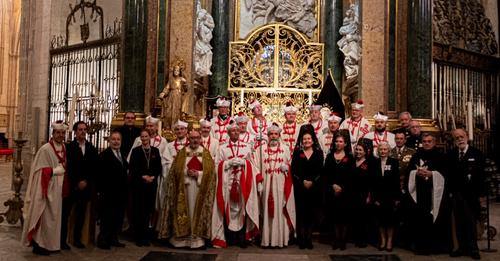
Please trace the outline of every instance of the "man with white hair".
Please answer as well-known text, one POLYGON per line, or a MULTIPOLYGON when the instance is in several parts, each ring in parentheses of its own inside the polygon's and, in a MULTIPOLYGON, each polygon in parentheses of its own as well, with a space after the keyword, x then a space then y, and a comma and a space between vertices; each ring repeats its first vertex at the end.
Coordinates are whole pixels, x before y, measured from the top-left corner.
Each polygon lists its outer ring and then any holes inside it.
POLYGON ((363 112, 364 104, 362 100, 359 100, 355 103, 351 103, 352 109, 351 117, 344 120, 340 126, 340 129, 346 129, 350 132, 351 140, 351 145, 353 152, 355 146, 359 139, 365 135, 370 132, 371 126, 367 119, 363 117, 363 112))
MULTIPOLYGON (((324 158, 326 159, 326 157, 330 150, 331 146, 334 142, 333 139, 335 136, 339 131, 340 123, 342 119, 342 118, 335 114, 336 113, 331 113, 327 120, 328 124, 328 131, 319 137, 319 142, 322 150, 324 154, 324 158)), ((347 138, 348 137, 348 133, 346 133, 347 138)))
POLYGON ((52 130, 52 137, 49 142, 42 146, 36 154, 32 164, 25 198, 23 216, 24 217, 23 230, 21 240, 24 245, 33 247, 33 253, 39 255, 49 255, 51 251, 56 251, 60 250, 62 207, 63 198, 69 196, 70 188, 66 170, 66 151, 64 143, 65 134, 68 126, 60 121, 51 124, 52 130))
POLYGON ((397 133, 399 132, 404 133, 406 137, 409 137, 410 135, 410 122, 412 121, 412 117, 410 113, 406 111, 399 113, 399 121, 400 127, 397 128, 392 131, 393 133, 397 133))
POLYGON ((239 134, 239 140, 250 145, 252 149, 254 149, 256 145, 257 147, 258 141, 256 141, 256 136, 248 131, 248 126, 249 118, 241 112, 235 117, 234 116, 234 120, 238 126, 240 131, 239 134))
POLYGON ((310 107, 309 105, 310 116, 309 121, 304 123, 303 125, 310 124, 314 129, 314 131, 317 137, 319 137, 323 134, 323 130, 327 128, 328 126, 327 122, 321 117, 321 110, 322 106, 320 105, 311 105, 310 107))
POLYGON ((280 141, 280 137, 281 129, 276 125, 272 125, 267 128, 267 133, 269 142, 261 145, 263 147, 258 149, 254 152, 255 167, 259 172, 257 176, 261 175, 264 181, 258 184, 261 198, 262 213, 261 234, 261 246, 268 247, 283 247, 288 245, 289 237, 291 231, 295 231, 296 224, 295 203, 293 188, 293 180, 290 170, 291 154, 287 146, 280 141))
POLYGON ((382 142, 387 142, 391 149, 396 147, 395 138, 394 134, 386 130, 388 116, 387 116, 380 112, 379 112, 373 116, 375 124, 375 130, 370 132, 363 136, 364 138, 372 140, 374 153, 374 156, 378 157, 378 144, 382 142))
POLYGON ((295 107, 290 103, 289 103, 284 107, 285 122, 283 125, 282 139, 285 144, 289 149, 292 154, 294 149, 299 132, 300 126, 297 124, 296 119, 298 109, 295 107))
POLYGON ((223 98, 218 98, 216 102, 216 106, 218 109, 218 115, 210 120, 211 126, 212 126, 211 131, 211 136, 215 139, 221 144, 227 141, 227 127, 232 119, 229 115, 229 111, 230 101, 226 100, 223 98))
POLYGON ((201 145, 209 151, 211 156, 214 161, 216 156, 219 144, 218 140, 215 139, 210 135, 212 126, 211 125, 210 121, 206 120, 207 119, 202 119, 201 121, 200 119, 201 132, 200 130, 201 136, 201 145))
MULTIPOLYGON (((252 155, 252 148, 246 143, 239 141, 239 127, 233 122, 227 128, 229 136, 229 141, 220 146, 216 161, 217 177, 216 197, 214 203, 212 219, 212 244, 218 248, 224 248, 232 244, 239 244, 240 247, 246 248, 249 240, 258 232, 259 224, 259 209, 255 171, 253 164, 251 163, 252 155)), ((262 182, 262 176, 258 181, 262 182)))
POLYGON ((247 125, 247 129, 249 133, 255 136, 257 141, 266 140, 267 140, 267 129, 272 123, 265 118, 263 114, 263 110, 262 106, 259 102, 258 100, 255 100, 249 104, 249 108, 250 108, 254 116, 248 123, 247 125))
POLYGON ((179 151, 189 144, 189 142, 187 138, 187 133, 188 123, 187 123, 183 121, 179 120, 173 125, 175 136, 176 134, 176 139, 173 141, 168 143, 166 148, 167 166, 167 172, 170 171, 170 167, 179 151))

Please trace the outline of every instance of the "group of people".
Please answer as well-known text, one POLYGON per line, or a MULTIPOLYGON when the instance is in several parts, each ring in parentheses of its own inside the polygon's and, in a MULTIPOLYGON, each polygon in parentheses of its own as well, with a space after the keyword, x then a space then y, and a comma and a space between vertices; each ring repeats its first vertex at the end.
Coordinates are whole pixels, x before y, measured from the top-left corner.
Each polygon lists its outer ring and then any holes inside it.
POLYGON ((135 113, 125 112, 125 126, 111 132, 108 148, 100 153, 85 139, 87 124, 78 121, 74 126, 75 140, 65 145, 64 139, 67 126, 61 122, 52 124, 52 139, 37 152, 32 166, 24 210, 25 218, 22 241, 37 254, 47 255, 54 251, 70 248, 66 241, 68 215, 73 207, 76 218, 72 245, 83 248, 81 233, 87 204, 93 191, 97 193, 100 225, 97 248, 125 247, 118 239, 125 219, 133 231, 137 246, 149 246, 152 237, 168 241, 172 246, 198 249, 211 245, 221 249, 233 244, 245 248, 251 242, 257 242, 263 247, 284 247, 295 241, 301 249, 313 249, 312 231, 317 228, 331 236, 332 249, 344 250, 349 239, 359 248, 373 242, 373 227, 377 232, 376 246, 382 251, 392 251, 395 237, 398 245, 410 247, 418 253, 427 254, 448 250, 451 256, 469 255, 476 260, 480 258, 477 245, 476 225, 480 210, 480 200, 484 196, 483 157, 479 151, 468 144, 468 136, 462 128, 452 131, 456 147, 445 154, 436 148, 436 139, 432 134, 421 132, 419 122, 412 120, 409 112, 400 113, 400 127, 390 132, 387 128, 388 117, 380 112, 373 116, 374 126, 363 116, 363 102, 352 103, 352 115, 344 120, 334 113, 325 118, 321 114, 319 105, 310 106, 310 119, 302 125, 296 122, 297 108, 289 104, 284 107, 285 122, 280 125, 267 121, 258 100, 249 104, 254 117, 243 115, 229 116, 229 100, 217 99, 218 115, 210 120, 201 120, 198 128, 188 128, 188 123, 179 120, 174 124, 175 140, 169 143, 158 132, 158 119, 148 116, 143 130, 134 126, 135 113))

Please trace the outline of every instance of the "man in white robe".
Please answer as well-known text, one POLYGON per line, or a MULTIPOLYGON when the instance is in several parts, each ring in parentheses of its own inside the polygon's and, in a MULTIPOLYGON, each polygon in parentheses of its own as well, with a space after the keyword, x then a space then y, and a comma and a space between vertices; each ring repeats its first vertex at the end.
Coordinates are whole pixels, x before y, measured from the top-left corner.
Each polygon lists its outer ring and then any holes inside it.
POLYGON ((380 112, 379 112, 373 116, 375 124, 375 130, 370 132, 362 137, 372 140, 373 146, 373 152, 374 156, 378 157, 378 147, 379 143, 383 142, 387 142, 391 149, 396 148, 395 136, 394 134, 386 130, 388 117, 380 112))
POLYGON ((189 144, 189 140, 187 138, 187 133, 188 123, 187 123, 183 121, 179 120, 173 125, 175 136, 176 134, 176 139, 173 141, 168 143, 166 147, 167 167, 167 174, 170 170, 170 168, 178 152, 182 149, 189 144))
POLYGON ((60 250, 60 242, 62 210, 62 199, 65 194, 69 195, 69 184, 67 180, 66 168, 66 151, 63 143, 68 126, 60 122, 52 123, 52 139, 40 148, 36 155, 31 167, 25 199, 23 213, 24 222, 21 240, 24 245, 33 247, 33 253, 40 255, 49 255, 51 251, 56 251, 60 250))
POLYGON ((371 129, 371 125, 366 118, 363 117, 363 111, 364 105, 362 100, 359 100, 355 103, 351 103, 352 111, 351 117, 344 120, 340 126, 340 129, 346 129, 349 131, 351 139, 351 146, 353 152, 355 147, 358 140, 368 133, 371 129))
POLYGON ((216 195, 214 203, 212 221, 212 244, 218 248, 225 248, 227 245, 236 244, 243 248, 247 248, 247 241, 251 239, 258 233, 259 221, 259 210, 257 190, 256 182, 262 182, 262 177, 256 177, 254 168, 251 162, 251 147, 247 144, 239 141, 239 129, 237 125, 233 123, 228 127, 230 141, 220 146, 218 156, 216 161, 217 173, 217 182, 216 195))
POLYGON ((205 248, 205 240, 211 240, 210 220, 213 212, 213 208, 216 180, 216 176, 214 162, 208 150, 201 145, 201 133, 197 130, 193 130, 189 132, 189 145, 179 151, 173 163, 172 168, 167 179, 167 197, 163 217, 160 222, 160 238, 166 238, 174 247, 201 248, 205 248))
POLYGON ((298 109, 291 104, 287 104, 287 105, 284 109, 285 120, 286 120, 282 127, 283 127, 282 138, 283 143, 289 148, 291 154, 292 152, 293 154, 294 146, 295 148, 297 138, 299 133, 300 125, 297 124, 296 119, 298 109))
POLYGON ((321 110, 322 106, 320 105, 311 105, 310 107, 309 105, 310 116, 309 121, 305 122, 303 125, 307 124, 311 124, 317 137, 319 138, 323 133, 324 129, 328 128, 327 123, 322 117, 321 114, 321 110))
POLYGON ((293 189, 293 182, 290 170, 291 155, 287 146, 280 142, 280 136, 281 130, 277 125, 273 125, 267 128, 268 132, 269 144, 262 144, 262 150, 258 149, 254 152, 255 165, 259 172, 263 176, 261 199, 261 207, 262 220, 260 228, 261 234, 261 246, 268 247, 281 247, 288 246, 288 242, 290 237, 290 233, 295 230, 296 222, 295 203, 293 189))
POLYGON ((319 137, 319 142, 324 155, 325 160, 327 155, 330 151, 330 150, 332 143, 334 143, 333 139, 336 133, 338 132, 340 124, 342 118, 332 113, 328 118, 328 131, 319 137))
POLYGON ((272 123, 266 119, 263 113, 263 108, 259 101, 255 100, 249 104, 249 108, 250 108, 253 114, 253 118, 252 119, 248 121, 247 130, 248 132, 256 137, 256 141, 261 142, 259 141, 266 140, 267 140, 267 129, 272 123))
POLYGON ((201 135, 201 145, 209 151, 214 161, 216 157, 219 144, 218 140, 212 137, 210 133, 211 133, 211 127, 212 129, 211 123, 210 121, 203 119, 201 121, 200 119, 201 135))
POLYGON ((218 109, 218 115, 210 120, 212 128, 211 129, 211 136, 217 140, 221 144, 225 143, 228 139, 227 134, 227 127, 232 119, 229 115, 229 111, 230 101, 226 100, 223 98, 219 98, 216 102, 216 106, 218 109))
POLYGON ((253 150, 259 142, 256 140, 256 136, 248 131, 247 125, 248 127, 249 118, 245 115, 243 113, 239 113, 238 116, 234 117, 234 120, 239 127, 240 130, 239 135, 239 141, 249 144, 252 149, 253 150))

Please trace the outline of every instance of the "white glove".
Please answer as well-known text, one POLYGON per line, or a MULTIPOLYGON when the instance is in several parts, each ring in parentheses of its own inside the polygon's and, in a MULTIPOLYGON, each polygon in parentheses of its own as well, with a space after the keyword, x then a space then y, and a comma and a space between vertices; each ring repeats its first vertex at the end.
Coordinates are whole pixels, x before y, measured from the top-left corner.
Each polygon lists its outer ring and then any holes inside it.
POLYGON ((262 193, 263 189, 263 185, 262 182, 257 185, 257 190, 259 194, 262 193))
POLYGON ((245 165, 245 160, 241 158, 237 157, 236 159, 235 157, 235 162, 236 166, 241 166, 245 165))
POLYGON ((64 166, 63 168, 62 164, 60 164, 54 168, 53 169, 53 175, 58 176, 64 175, 65 171, 64 166))
POLYGON ((255 140, 257 141, 261 141, 265 139, 265 137, 262 133, 262 135, 260 134, 256 134, 255 140))
POLYGON ((285 173, 288 173, 288 168, 289 170, 288 165, 284 164, 280 166, 280 170, 285 173))

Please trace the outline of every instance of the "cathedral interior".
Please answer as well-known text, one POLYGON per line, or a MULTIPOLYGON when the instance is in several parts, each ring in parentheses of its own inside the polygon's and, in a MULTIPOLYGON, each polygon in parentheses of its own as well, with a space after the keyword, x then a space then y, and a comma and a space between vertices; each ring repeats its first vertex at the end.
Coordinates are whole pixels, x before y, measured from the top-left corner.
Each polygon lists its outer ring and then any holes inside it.
POLYGON ((2 149, 13 148, 15 139, 27 139, 27 160, 48 140, 51 121, 62 120, 71 125, 80 119, 89 123, 89 138, 101 149, 107 146, 106 138, 111 128, 123 124, 123 112, 134 111, 139 117, 138 125, 148 115, 161 116, 164 132, 168 135, 173 121, 180 118, 189 121, 212 117, 215 97, 223 96, 231 100, 231 113, 249 112, 248 103, 256 99, 263 105, 266 117, 278 123, 283 120, 282 107, 290 101, 299 108, 298 121, 307 119, 307 106, 330 100, 332 91, 341 95, 341 104, 348 111, 351 102, 361 99, 366 103, 364 114, 368 117, 379 111, 389 115, 391 126, 396 126, 399 112, 408 111, 428 130, 437 132, 445 144, 451 128, 464 126, 473 137, 473 143, 489 155, 497 155, 500 89, 499 26, 499 11, 498 0, 369 0, 233 0, 129 0, 115 1, 93 0, 2 0, 0 4, 0 138, 2 149))

